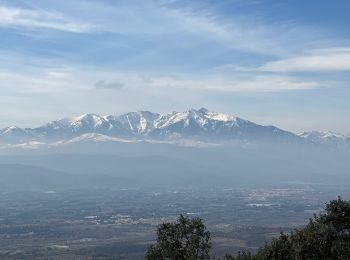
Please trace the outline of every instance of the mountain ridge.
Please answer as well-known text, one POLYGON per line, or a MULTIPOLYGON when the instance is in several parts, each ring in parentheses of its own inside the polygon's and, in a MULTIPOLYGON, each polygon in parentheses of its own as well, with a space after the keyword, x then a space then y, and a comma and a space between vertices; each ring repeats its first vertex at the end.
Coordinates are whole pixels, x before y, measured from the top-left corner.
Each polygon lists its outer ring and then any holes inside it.
POLYGON ((305 141, 313 143, 331 145, 340 143, 336 139, 342 138, 344 143, 350 143, 350 138, 343 136, 314 134, 317 132, 303 133, 298 135, 271 125, 260 125, 245 119, 231 115, 210 111, 204 107, 200 109, 189 109, 183 112, 173 112, 166 114, 155 113, 148 111, 143 111, 131 112, 120 115, 108 115, 102 116, 95 114, 84 114, 77 117, 65 118, 53 121, 41 126, 34 128, 23 128, 12 126, 0 130, 0 143, 5 144, 18 144, 30 142, 45 142, 50 143, 62 141, 85 139, 81 137, 93 139, 89 134, 98 134, 97 139, 101 141, 108 141, 106 137, 110 137, 113 141, 147 140, 164 141, 185 139, 207 141, 207 142, 218 141, 238 140, 244 142, 252 142, 259 141, 292 143, 305 141))

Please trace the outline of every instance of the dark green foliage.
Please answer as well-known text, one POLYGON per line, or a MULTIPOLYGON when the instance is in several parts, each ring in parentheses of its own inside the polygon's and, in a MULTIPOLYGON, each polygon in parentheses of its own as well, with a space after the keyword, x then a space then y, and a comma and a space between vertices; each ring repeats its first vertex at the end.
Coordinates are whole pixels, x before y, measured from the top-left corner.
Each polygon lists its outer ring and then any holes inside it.
MULTIPOLYGON (((230 260, 334 260, 350 260, 350 202, 342 200, 341 197, 326 204, 326 211, 324 214, 316 215, 311 219, 304 229, 299 230, 295 230, 288 235, 281 233, 279 238, 273 239, 271 243, 261 247, 255 255, 245 252, 241 252, 236 256, 226 255, 223 259, 230 260)), ((181 260, 209 259, 210 237, 209 233, 200 219, 191 219, 182 216, 174 223, 167 223, 160 226, 157 233, 157 244, 150 247, 145 259, 160 260, 164 259, 181 260)))
POLYGON ((350 203, 339 198, 326 204, 326 212, 311 219, 305 228, 301 230, 296 230, 289 235, 282 234, 279 238, 273 240, 270 244, 266 245, 258 250, 257 254, 253 256, 248 254, 242 253, 237 256, 226 256, 225 259, 230 260, 320 260, 345 260, 350 259, 350 203))
POLYGON ((164 259, 183 260, 210 259, 209 252, 211 246, 210 239, 210 234, 207 230, 201 219, 198 218, 190 219, 181 215, 175 223, 164 223, 159 226, 157 233, 157 244, 149 247, 148 251, 146 255, 146 259, 151 260, 160 260, 164 259))

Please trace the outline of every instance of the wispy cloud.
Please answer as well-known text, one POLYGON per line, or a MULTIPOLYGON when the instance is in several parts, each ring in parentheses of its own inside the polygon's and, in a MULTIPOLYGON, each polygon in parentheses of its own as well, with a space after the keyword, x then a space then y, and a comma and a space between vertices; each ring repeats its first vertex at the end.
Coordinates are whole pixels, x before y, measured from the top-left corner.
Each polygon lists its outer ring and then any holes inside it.
POLYGON ((229 49, 239 50, 244 51, 263 54, 269 54, 278 55, 285 51, 280 43, 281 39, 275 36, 279 33, 273 34, 272 33, 275 29, 277 33, 278 28, 267 28, 253 20, 248 21, 242 18, 237 18, 231 17, 231 20, 226 20, 212 14, 193 10, 175 9, 164 9, 164 13, 170 20, 174 24, 175 28, 183 33, 187 33, 201 37, 206 40, 222 44, 229 49))
POLYGON ((79 33, 88 32, 91 28, 89 24, 74 21, 61 13, 57 12, 52 12, 41 10, 36 10, 19 8, 4 6, 0 6, 0 26, 14 27, 35 28, 41 28, 57 30, 71 32, 79 33))
POLYGON ((52 93, 54 96, 56 92, 88 91, 92 89, 89 86, 93 85, 95 90, 125 90, 129 93, 133 92, 137 95, 141 96, 148 92, 161 94, 161 91, 170 92, 174 92, 174 98, 181 98, 180 91, 190 91, 201 92, 205 91, 222 92, 276 92, 288 90, 295 90, 312 89, 322 87, 326 83, 321 83, 317 81, 305 80, 296 77, 271 74, 267 75, 258 75, 236 74, 235 77, 229 77, 213 73, 211 74, 152 74, 145 72, 119 72, 100 70, 92 70, 87 68, 81 69, 76 68, 60 69, 53 68, 40 71, 32 72, 0 73, 0 88, 5 92, 13 93, 14 95, 24 93, 52 93), (102 78, 106 80, 98 80, 102 78))
POLYGON ((258 71, 275 72, 297 72, 338 71, 350 71, 350 47, 345 48, 335 48, 316 50, 306 54, 302 56, 298 56, 281 60, 269 62, 265 64, 257 69, 258 71))
POLYGON ((316 40, 323 36, 320 30, 313 28, 309 30, 304 27, 288 21, 270 24, 254 16, 241 15, 237 13, 229 16, 213 12, 210 8, 210 4, 202 3, 202 9, 195 5, 173 5, 171 1, 136 1, 120 1, 116 4, 108 4, 103 1, 80 1, 81 7, 81 12, 80 16, 94 24, 94 30, 101 32, 106 32, 119 35, 127 35, 136 36, 140 39, 145 39, 163 43, 168 47, 187 48, 192 46, 210 44, 212 48, 206 50, 211 52, 215 51, 220 52, 224 49, 233 50, 278 56, 288 53, 311 41, 316 40), (169 41, 168 36, 177 37, 178 41, 169 41))
POLYGON ((159 88, 184 89, 202 91, 247 92, 272 92, 290 90, 300 90, 317 88, 323 86, 319 82, 311 81, 305 81, 291 77, 271 75, 260 76, 238 77, 235 79, 225 78, 221 78, 217 75, 208 76, 204 76, 195 78, 191 77, 171 77, 157 76, 151 77, 151 81, 145 83, 148 87, 159 88))

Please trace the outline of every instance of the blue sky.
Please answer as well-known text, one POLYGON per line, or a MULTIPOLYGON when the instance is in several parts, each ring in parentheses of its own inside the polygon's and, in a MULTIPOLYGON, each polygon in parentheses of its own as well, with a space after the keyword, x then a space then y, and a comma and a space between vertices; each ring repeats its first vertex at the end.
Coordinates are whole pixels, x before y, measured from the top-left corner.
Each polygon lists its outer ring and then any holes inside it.
POLYGON ((143 110, 166 112, 204 107, 213 110, 233 114, 263 124, 271 124, 297 132, 307 130, 328 130, 350 134, 350 33, 349 0, 326 1, 322 0, 295 1, 255 0, 194 0, 190 1, 164 0, 84 0, 66 1, 43 0, 31 1, 0 1, 0 126, 16 125, 24 127, 40 125, 54 119, 90 112, 100 114, 119 114, 130 111, 143 110))

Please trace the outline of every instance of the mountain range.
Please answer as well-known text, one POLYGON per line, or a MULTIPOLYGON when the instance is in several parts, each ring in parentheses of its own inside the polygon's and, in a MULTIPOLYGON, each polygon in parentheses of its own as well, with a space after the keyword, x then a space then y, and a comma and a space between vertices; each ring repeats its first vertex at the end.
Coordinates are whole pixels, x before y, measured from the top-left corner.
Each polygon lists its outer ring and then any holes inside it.
POLYGON ((0 130, 0 143, 3 145, 15 145, 19 146, 29 144, 33 146, 41 144, 58 144, 70 142, 93 141, 99 142, 104 141, 130 142, 145 141, 171 141, 188 140, 217 143, 224 143, 228 141, 253 142, 262 141, 276 143, 303 143, 307 142, 315 144, 342 147, 350 147, 350 137, 330 132, 306 132, 299 134, 295 134, 270 125, 260 125, 244 119, 230 115, 210 111, 204 108, 198 110, 192 109, 182 112, 174 112, 167 114, 160 114, 147 111, 130 112, 119 116, 110 115, 106 116, 101 116, 94 114, 86 114, 76 117, 57 120, 36 128, 22 128, 14 126, 8 127, 0 130))
POLYGON ((237 117, 210 111, 203 108, 165 114, 159 114, 146 111, 132 112, 117 116, 101 116, 90 114, 53 121, 36 128, 21 128, 13 126, 0 130, 0 189, 5 190, 49 190, 94 187, 120 188, 164 186, 170 187, 222 185, 226 186, 263 184, 267 185, 304 183, 340 185, 350 183, 350 166, 348 162, 350 150, 349 137, 329 132, 312 132, 297 134, 272 126, 265 126, 237 117))

